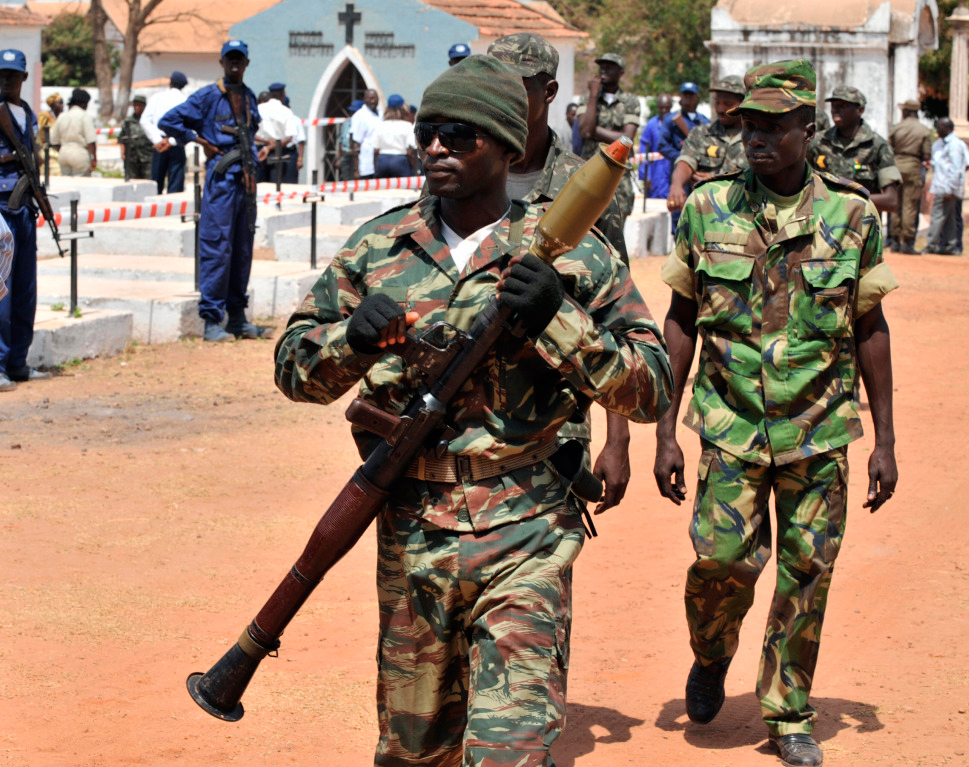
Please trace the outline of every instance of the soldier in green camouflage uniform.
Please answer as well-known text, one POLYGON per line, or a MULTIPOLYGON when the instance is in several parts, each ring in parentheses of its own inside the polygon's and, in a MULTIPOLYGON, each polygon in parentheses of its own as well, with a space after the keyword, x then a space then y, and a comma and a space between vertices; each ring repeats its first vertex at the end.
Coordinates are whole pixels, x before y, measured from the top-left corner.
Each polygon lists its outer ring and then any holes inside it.
POLYGON ((127 116, 121 126, 120 139, 122 159, 126 162, 129 178, 138 179, 151 179, 151 164, 153 147, 140 123, 140 118, 146 106, 146 97, 136 94, 131 100, 132 114, 127 116))
POLYGON ((872 130, 862 117, 865 110, 866 98, 858 89, 839 85, 825 101, 831 102, 833 126, 822 133, 817 134, 807 157, 814 168, 825 173, 851 180, 865 187, 870 192, 870 198, 879 212, 895 210, 898 202, 897 189, 903 182, 891 147, 885 139, 872 130))
MULTIPOLYGON (((498 291, 522 320, 525 335, 506 331, 482 366, 449 404, 447 418, 455 433, 441 458, 418 458, 378 518, 378 591, 380 610, 377 765, 550 765, 549 747, 564 726, 566 673, 568 668, 572 565, 584 542, 581 515, 568 501, 569 487, 547 461, 563 424, 591 400, 636 421, 651 421, 665 412, 672 383, 663 340, 625 266, 597 237, 588 237, 551 267, 526 253, 543 208, 509 202, 505 189, 508 166, 525 152, 527 98, 520 77, 490 56, 472 56, 444 72, 424 93, 414 132, 426 153, 425 174, 431 195, 372 219, 352 235, 291 319, 277 346, 276 384, 293 400, 331 404, 359 382, 361 397, 386 412, 399 414, 421 390, 419 375, 381 347, 400 340, 407 320, 401 306, 417 311, 416 331, 443 320, 465 331, 498 291)), ((370 453, 375 438, 354 428, 362 456, 370 453)))
MULTIPOLYGON (((559 57, 555 48, 543 38, 532 33, 516 33, 498 39, 489 46, 488 53, 501 61, 520 75, 528 97, 528 131, 524 158, 510 167, 507 189, 510 198, 540 205, 544 208, 554 200, 570 178, 585 163, 567 149, 554 131, 548 127, 548 113, 559 87, 556 77, 559 57)), ((602 499, 595 511, 599 513, 618 504, 624 496, 631 474, 628 450, 630 436, 627 419, 613 413, 607 413, 607 440, 592 469, 605 485, 602 499)), ((628 261, 618 205, 614 198, 595 225, 628 267, 628 261)), ((567 421, 560 435, 560 440, 577 439, 585 446, 591 467, 591 419, 587 417, 580 422, 567 421)))
POLYGON ((742 78, 733 74, 715 83, 710 90, 717 119, 710 123, 694 127, 684 141, 673 172, 667 206, 670 211, 681 209, 687 197, 687 185, 693 186, 714 176, 747 168, 747 162, 740 134, 740 117, 728 111, 740 104, 746 93, 742 78))
MULTIPOLYGON (((607 53, 594 60, 599 67, 599 74, 588 81, 588 94, 578 98, 577 118, 580 134, 584 139, 580 156, 584 159, 589 159, 594 155, 600 143, 611 143, 624 134, 632 140, 639 128, 641 107, 638 99, 620 88, 619 83, 625 71, 624 57, 614 53, 607 53), (590 103, 595 105, 594 111, 589 107, 590 103)), ((631 177, 627 171, 615 195, 624 221, 631 214, 634 203, 634 194, 631 177)))
POLYGON ((686 578, 686 609, 695 661, 687 682, 687 711, 693 722, 708 723, 721 709, 726 670, 736 651, 741 623, 753 600, 755 584, 772 552, 769 496, 774 493, 778 574, 763 647, 757 690, 764 719, 785 766, 821 765, 823 754, 810 736, 817 715, 809 703, 828 588, 845 527, 848 443, 860 437, 858 372, 865 382, 875 428, 875 446, 868 463, 869 489, 865 506, 875 510, 891 497, 897 480, 892 419, 892 383, 888 328, 879 301, 898 286, 882 256, 878 214, 862 186, 811 171, 805 160, 814 129, 816 75, 809 61, 795 60, 752 68, 744 78, 749 94, 739 108, 750 169, 701 184, 686 201, 672 252, 661 273, 674 292, 665 327, 676 384, 673 405, 658 427, 655 475, 661 494, 679 504, 685 499, 684 460, 675 435, 676 413, 686 385, 698 334, 703 342, 685 424, 700 435, 703 450, 690 533, 697 557, 686 578))

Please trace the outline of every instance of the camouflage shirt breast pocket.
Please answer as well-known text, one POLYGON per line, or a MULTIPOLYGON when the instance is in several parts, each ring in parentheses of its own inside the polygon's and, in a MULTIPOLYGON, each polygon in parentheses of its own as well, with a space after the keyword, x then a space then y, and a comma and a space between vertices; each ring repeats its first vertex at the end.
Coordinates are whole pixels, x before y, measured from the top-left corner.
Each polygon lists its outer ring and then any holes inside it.
POLYGON ((723 332, 749 334, 752 329, 752 313, 750 301, 751 277, 755 258, 745 253, 747 234, 734 232, 705 232, 704 237, 704 248, 696 265, 698 310, 696 325, 723 332))
POLYGON ((794 309, 796 313, 795 324, 799 338, 803 340, 815 338, 840 338, 850 335, 852 328, 852 304, 857 275, 857 266, 854 259, 819 258, 803 260, 800 265, 801 284, 795 286, 794 309))

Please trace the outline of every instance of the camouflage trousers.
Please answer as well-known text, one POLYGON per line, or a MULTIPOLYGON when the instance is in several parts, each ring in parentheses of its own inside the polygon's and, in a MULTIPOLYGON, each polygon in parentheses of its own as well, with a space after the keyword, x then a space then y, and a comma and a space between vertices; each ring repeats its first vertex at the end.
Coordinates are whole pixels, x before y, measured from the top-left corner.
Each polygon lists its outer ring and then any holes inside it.
POLYGON ((565 507, 481 532, 461 533, 442 529, 420 519, 385 513, 378 520, 378 591, 380 607, 377 702, 380 735, 374 762, 380 766, 429 765, 436 767, 543 767, 553 765, 548 749, 564 727, 571 607, 572 566, 582 547, 584 531, 579 514, 565 507))
POLYGON ((699 468, 699 479, 690 533, 697 559, 688 572, 685 601, 692 648, 697 659, 704 664, 731 659, 736 652, 741 624, 754 599, 754 586, 771 555, 772 541, 768 502, 772 491, 775 501, 777 564, 777 579, 765 635, 756 691, 770 734, 811 733, 817 714, 808 702, 817 661, 822 624, 834 563, 841 545, 845 524, 847 480, 847 447, 782 466, 764 466, 745 462, 704 441, 699 468))

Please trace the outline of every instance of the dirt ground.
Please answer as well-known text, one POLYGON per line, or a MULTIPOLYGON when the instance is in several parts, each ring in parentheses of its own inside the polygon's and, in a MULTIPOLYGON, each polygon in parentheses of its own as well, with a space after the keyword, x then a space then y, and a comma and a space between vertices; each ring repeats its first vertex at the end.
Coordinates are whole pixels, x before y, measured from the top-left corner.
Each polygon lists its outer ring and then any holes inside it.
MULTIPOLYGON (((357 464, 341 405, 325 408, 292 404, 272 384, 272 341, 211 345, 188 341, 165 346, 134 346, 124 356, 90 361, 0 398, 0 766, 367 765, 374 745, 375 547, 371 533, 332 571, 285 633, 280 657, 264 661, 243 699, 247 714, 238 724, 219 722, 199 709, 184 690, 188 673, 207 670, 236 639, 296 559, 318 518, 357 464)), ((964 650, 969 622, 969 473, 963 436, 969 430, 967 258, 889 256, 903 287, 885 303, 894 342, 897 449, 901 480, 894 500, 874 516, 862 509, 871 432, 852 447, 850 520, 831 595, 814 695, 826 765, 969 765, 969 663, 964 650)), ((655 430, 640 425, 632 431, 633 480, 623 505, 597 518, 599 534, 578 560, 568 726, 554 750, 558 767, 636 765, 779 765, 767 744, 753 689, 774 568, 766 573, 727 682, 727 702, 716 722, 704 727, 687 723, 682 693, 690 661, 681 596, 691 551, 687 535, 688 506, 678 508, 658 496, 651 475, 655 430)), ((659 279, 660 258, 637 261, 633 274, 657 317, 664 315, 669 295, 659 279)), ((695 436, 680 428, 691 473, 699 453, 695 436)))

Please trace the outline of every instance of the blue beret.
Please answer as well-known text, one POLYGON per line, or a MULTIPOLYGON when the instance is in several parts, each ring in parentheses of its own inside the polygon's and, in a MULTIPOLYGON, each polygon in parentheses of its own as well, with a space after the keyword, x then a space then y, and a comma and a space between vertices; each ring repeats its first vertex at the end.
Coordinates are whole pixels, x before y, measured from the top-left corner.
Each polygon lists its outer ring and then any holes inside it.
POLYGON ((276 91, 281 91, 285 90, 286 85, 280 82, 276 82, 269 85, 267 89, 271 92, 276 91))
POLYGON ((470 48, 466 43, 458 43, 451 46, 448 53, 448 59, 468 57, 471 53, 470 48))

